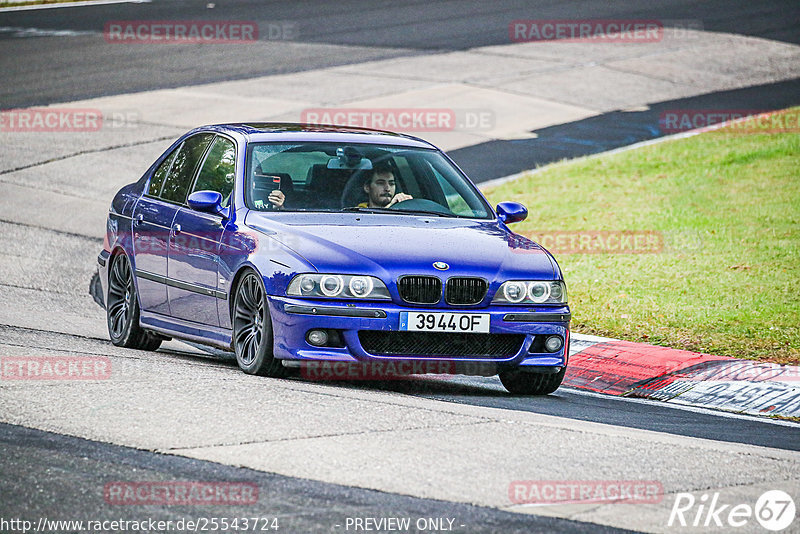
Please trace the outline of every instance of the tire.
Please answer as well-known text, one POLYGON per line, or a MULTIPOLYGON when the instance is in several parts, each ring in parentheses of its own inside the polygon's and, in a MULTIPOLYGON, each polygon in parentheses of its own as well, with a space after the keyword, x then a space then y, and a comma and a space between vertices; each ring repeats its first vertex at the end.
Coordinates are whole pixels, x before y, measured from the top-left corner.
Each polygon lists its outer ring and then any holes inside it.
POLYGON ((519 369, 515 369, 504 371, 499 374, 499 378, 506 389, 512 394, 525 395, 546 395, 555 392, 563 381, 566 371, 566 366, 563 366, 560 372, 553 374, 547 374, 526 372, 519 369))
POLYGON ((237 286, 234 300, 232 317, 233 335, 233 346, 237 362, 241 370, 248 374, 273 377, 277 378, 286 376, 286 370, 281 361, 274 358, 273 353, 273 339, 271 322, 263 280, 255 272, 249 271, 241 278, 237 286))
POLYGON ((123 253, 114 257, 109 270, 109 287, 106 302, 108 332, 112 343, 117 346, 142 350, 155 351, 161 344, 162 338, 143 330, 139 323, 140 310, 131 268, 128 257, 123 253))

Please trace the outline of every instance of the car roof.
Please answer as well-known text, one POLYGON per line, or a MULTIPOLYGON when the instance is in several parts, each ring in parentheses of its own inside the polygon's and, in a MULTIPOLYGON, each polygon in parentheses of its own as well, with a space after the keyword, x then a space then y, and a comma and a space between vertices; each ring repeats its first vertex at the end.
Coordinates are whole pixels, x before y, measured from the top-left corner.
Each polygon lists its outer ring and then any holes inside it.
POLYGON ((282 141, 356 143, 380 144, 419 148, 437 149, 434 145, 415 137, 394 132, 336 125, 325 125, 294 123, 233 123, 204 126, 194 131, 213 131, 241 135, 249 142, 278 142, 282 141))

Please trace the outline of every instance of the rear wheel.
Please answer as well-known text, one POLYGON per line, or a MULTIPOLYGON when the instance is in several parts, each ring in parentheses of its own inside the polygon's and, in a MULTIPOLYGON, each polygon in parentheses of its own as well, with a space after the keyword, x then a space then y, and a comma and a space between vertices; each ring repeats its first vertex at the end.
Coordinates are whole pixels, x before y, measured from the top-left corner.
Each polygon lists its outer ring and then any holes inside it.
POLYGON ((142 329, 139 323, 139 317, 140 311, 130 263, 125 253, 115 256, 110 267, 108 296, 106 300, 107 320, 109 335, 113 344, 118 346, 143 350, 156 350, 162 342, 161 338, 142 329))
POLYGON ((566 370, 566 365, 557 373, 551 374, 547 374, 527 372, 519 369, 513 369, 499 373, 499 378, 506 389, 512 394, 529 395, 545 395, 556 391, 561 384, 564 378, 566 370))
POLYGON ((238 365, 245 373, 264 376, 277 377, 282 377, 286 375, 286 371, 280 360, 275 359, 273 355, 273 336, 265 289, 261 277, 252 271, 245 274, 238 285, 236 291, 233 310, 233 343, 238 365))

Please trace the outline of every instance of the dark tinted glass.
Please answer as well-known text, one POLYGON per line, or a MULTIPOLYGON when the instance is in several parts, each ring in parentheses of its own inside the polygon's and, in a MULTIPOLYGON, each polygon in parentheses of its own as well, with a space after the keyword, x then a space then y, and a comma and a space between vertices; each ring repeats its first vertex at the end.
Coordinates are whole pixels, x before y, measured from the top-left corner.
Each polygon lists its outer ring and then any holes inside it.
POLYGON ((308 143, 253 143, 249 152, 244 193, 246 205, 251 209, 267 211, 273 209, 268 196, 276 187, 285 193, 287 200, 281 211, 323 211, 389 209, 392 214, 437 214, 444 217, 458 217, 488 219, 493 217, 491 209, 475 187, 441 152, 427 148, 414 148, 405 146, 325 142, 308 143), (389 174, 395 179, 386 181, 390 191, 381 191, 381 182, 375 182, 376 188, 366 187, 376 177, 376 169, 381 176, 389 174), (401 202, 392 200, 400 193, 412 197, 401 202))
POLYGON ((223 137, 218 136, 212 145, 197 179, 193 191, 211 190, 221 193, 223 199, 222 206, 224 207, 228 205, 233 187, 236 155, 235 146, 233 142, 223 137))
POLYGON ((198 134, 186 140, 178 153, 166 179, 160 197, 166 200, 181 203, 185 201, 196 168, 214 134, 198 134))
POLYGON ((152 196, 159 196, 165 178, 177 153, 178 153, 181 147, 179 146, 161 163, 151 178, 148 190, 148 194, 152 196))

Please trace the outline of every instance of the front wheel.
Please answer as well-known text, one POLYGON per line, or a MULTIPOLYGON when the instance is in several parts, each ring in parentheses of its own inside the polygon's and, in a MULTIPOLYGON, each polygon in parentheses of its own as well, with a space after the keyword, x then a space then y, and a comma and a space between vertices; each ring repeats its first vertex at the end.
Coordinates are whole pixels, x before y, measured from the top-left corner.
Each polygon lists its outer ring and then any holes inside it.
POLYGON ((266 295, 262 279, 254 272, 248 272, 243 277, 238 285, 235 296, 233 312, 233 343, 237 362, 241 370, 248 374, 275 377, 283 377, 286 373, 286 369, 281 362, 273 357, 273 338, 271 324, 266 295))
POLYGON ((566 365, 558 373, 550 374, 534 373, 528 372, 518 369, 507 370, 499 373, 499 378, 506 389, 512 394, 529 395, 545 395, 556 391, 563 381, 566 371, 566 365))
POLYGON ((153 351, 161 345, 162 339, 142 329, 139 323, 139 317, 140 311, 130 262, 124 253, 113 258, 109 274, 109 287, 107 299, 107 322, 110 339, 114 345, 129 348, 153 351))

